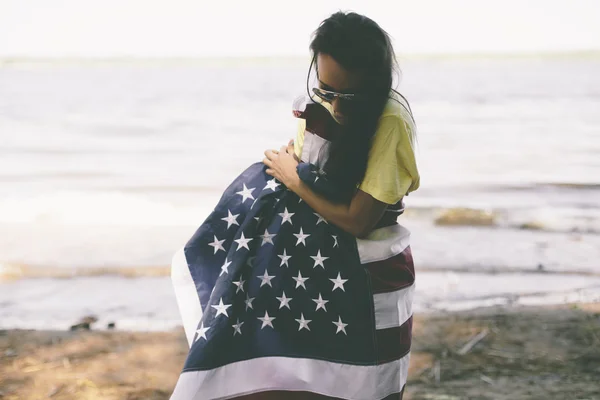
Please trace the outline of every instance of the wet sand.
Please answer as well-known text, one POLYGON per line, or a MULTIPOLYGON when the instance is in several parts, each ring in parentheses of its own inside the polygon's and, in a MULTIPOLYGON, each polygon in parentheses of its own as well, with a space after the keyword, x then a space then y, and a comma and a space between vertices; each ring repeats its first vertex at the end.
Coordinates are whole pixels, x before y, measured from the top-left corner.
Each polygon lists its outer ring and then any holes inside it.
MULTIPOLYGON (((553 307, 487 308, 463 312, 416 315, 407 399, 600 399, 600 303, 553 307)), ((0 399, 88 399, 151 400, 168 399, 187 354, 187 346, 182 327, 166 332, 0 330, 0 399)))

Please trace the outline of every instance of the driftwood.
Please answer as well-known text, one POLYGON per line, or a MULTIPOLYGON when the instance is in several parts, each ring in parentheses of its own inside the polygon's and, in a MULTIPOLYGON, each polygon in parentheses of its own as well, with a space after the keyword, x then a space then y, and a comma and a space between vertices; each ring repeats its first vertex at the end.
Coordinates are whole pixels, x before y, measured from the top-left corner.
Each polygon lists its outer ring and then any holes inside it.
POLYGON ((473 347, 488 335, 489 331, 487 328, 486 328, 474 337, 461 348, 457 353, 460 355, 464 355, 468 353, 473 347))

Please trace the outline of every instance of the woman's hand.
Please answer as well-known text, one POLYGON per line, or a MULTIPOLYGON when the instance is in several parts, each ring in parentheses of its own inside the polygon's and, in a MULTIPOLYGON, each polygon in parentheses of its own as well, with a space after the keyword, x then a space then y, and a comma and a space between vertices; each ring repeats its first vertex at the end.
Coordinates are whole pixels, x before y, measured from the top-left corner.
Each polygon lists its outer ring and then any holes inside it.
POLYGON ((264 151, 265 157, 262 162, 268 167, 266 173, 272 176, 281 182, 292 191, 301 182, 296 169, 299 161, 294 152, 293 139, 288 144, 288 146, 282 146, 279 151, 275 150, 268 150, 264 151))

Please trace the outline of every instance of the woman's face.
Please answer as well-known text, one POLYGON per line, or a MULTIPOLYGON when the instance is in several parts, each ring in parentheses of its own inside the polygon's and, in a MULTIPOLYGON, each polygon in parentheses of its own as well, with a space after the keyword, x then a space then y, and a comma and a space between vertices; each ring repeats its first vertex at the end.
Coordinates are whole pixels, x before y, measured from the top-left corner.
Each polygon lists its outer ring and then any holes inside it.
MULTIPOLYGON (((327 54, 320 52, 317 56, 317 75, 319 82, 319 87, 323 89, 340 93, 355 93, 360 92, 361 80, 359 75, 343 68, 334 58, 327 54)), ((333 110, 333 116, 336 121, 342 125, 348 121, 348 115, 352 106, 351 101, 347 100, 342 100, 336 97, 331 102, 333 110)))

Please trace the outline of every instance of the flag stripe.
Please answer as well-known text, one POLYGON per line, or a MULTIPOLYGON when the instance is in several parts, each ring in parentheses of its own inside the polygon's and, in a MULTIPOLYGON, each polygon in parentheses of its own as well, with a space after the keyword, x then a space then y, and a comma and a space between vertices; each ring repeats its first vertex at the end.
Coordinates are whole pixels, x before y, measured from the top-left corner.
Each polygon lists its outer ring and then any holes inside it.
POLYGON ((414 284, 409 287, 392 292, 377 294, 373 296, 375 313, 376 329, 384 329, 403 325, 412 315, 412 303, 415 286, 414 284))
POLYGON ((363 239, 356 239, 360 263, 365 264, 388 259, 403 252, 410 245, 410 231, 399 224, 393 225, 373 230, 369 235, 363 239))
POLYGON ((412 335, 412 323, 413 319, 412 315, 402 326, 378 330, 376 331, 377 349, 377 358, 379 363, 384 363, 402 358, 410 351, 412 335))
POLYGON ((407 287, 414 283, 415 277, 414 266, 412 256, 411 247, 407 246, 401 253, 385 260, 363 264, 369 273, 371 278, 371 285, 373 293, 384 293, 407 287))
MULTIPOLYGON (((261 392, 235 397, 236 400, 279 400, 283 399, 288 400, 332 400, 339 399, 339 397, 334 397, 303 391, 269 391, 265 392, 261 392)), ((402 400, 404 386, 400 392, 391 394, 382 400, 402 400)))
POLYGON ((191 347, 198 324, 201 319, 203 314, 201 304, 196 287, 195 283, 191 275, 183 247, 173 255, 171 266, 171 278, 177 302, 180 312, 188 344, 191 347))
POLYGON ((392 394, 400 392, 407 379, 409 360, 409 353, 402 358, 384 364, 367 366, 351 365, 312 359, 281 357, 264 357, 232 363, 212 370, 182 372, 171 399, 201 400, 212 399, 228 399, 259 392, 280 390, 291 391, 307 391, 337 398, 363 400, 376 400, 383 399, 392 394), (278 377, 285 378, 279 381, 278 377))

